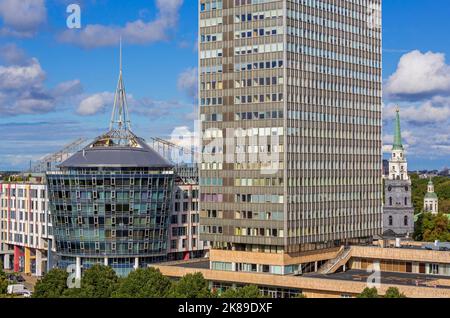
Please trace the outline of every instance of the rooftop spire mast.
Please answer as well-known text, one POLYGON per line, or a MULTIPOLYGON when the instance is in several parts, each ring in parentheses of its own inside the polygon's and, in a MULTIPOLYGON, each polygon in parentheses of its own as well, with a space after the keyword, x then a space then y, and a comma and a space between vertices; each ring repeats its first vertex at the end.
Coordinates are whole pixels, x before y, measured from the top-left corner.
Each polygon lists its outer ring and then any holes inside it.
POLYGON ((110 131, 115 130, 119 132, 126 132, 131 131, 131 123, 129 119, 127 99, 126 98, 126 93, 124 84, 123 79, 122 42, 122 38, 120 38, 120 66, 118 83, 115 94, 114 101, 114 105, 110 125, 110 131))

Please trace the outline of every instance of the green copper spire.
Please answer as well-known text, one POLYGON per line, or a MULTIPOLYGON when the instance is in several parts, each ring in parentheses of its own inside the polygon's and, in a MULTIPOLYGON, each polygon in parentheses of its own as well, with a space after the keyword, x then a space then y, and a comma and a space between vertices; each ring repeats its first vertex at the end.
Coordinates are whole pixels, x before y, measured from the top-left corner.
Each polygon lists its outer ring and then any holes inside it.
POLYGON ((399 112, 400 112, 399 108, 397 108, 396 113, 396 119, 395 130, 394 141, 393 150, 401 150, 405 149, 403 147, 401 134, 400 117, 399 112))

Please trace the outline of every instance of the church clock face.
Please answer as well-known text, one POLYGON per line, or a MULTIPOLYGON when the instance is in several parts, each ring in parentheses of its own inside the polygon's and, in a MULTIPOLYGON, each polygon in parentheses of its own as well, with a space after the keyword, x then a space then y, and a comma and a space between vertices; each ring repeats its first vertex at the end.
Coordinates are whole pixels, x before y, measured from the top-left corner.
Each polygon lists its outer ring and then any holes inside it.
POLYGON ((389 193, 390 192, 392 191, 392 187, 390 185, 388 188, 389 193))

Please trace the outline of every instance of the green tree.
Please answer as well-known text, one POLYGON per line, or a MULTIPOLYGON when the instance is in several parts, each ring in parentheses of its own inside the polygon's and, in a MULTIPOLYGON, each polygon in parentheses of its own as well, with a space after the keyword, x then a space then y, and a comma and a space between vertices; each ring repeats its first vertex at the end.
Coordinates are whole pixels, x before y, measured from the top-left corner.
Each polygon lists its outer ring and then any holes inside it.
POLYGON ((42 278, 38 281, 34 289, 33 298, 58 298, 63 296, 64 292, 68 289, 67 284, 68 274, 66 271, 59 269, 52 269, 42 278))
POLYGON ((173 284, 170 293, 170 297, 175 298, 210 298, 214 296, 210 291, 208 287, 208 282, 206 281, 201 273, 196 273, 194 274, 188 274, 183 277, 177 282, 173 284))
POLYGON ((418 241, 433 242, 436 240, 438 240, 442 242, 446 242, 450 241, 450 222, 447 216, 443 214, 436 215, 436 216, 429 213, 424 213, 419 216, 417 221, 415 230, 414 239, 418 241))
POLYGON ((6 294, 8 290, 8 280, 4 271, 3 270, 3 264, 4 263, 0 262, 0 295, 6 295, 6 294))
POLYGON ((170 279, 161 274, 160 270, 153 268, 147 268, 143 269, 139 269, 130 273, 128 277, 120 280, 117 291, 113 292, 113 297, 122 298, 164 298, 168 296, 172 284, 170 279))
MULTIPOLYGON (((435 191, 439 198, 439 208, 440 212, 446 214, 450 214, 450 177, 436 177, 432 179, 435 186, 435 191)), ((427 192, 427 186, 430 179, 420 179, 417 174, 411 174, 412 186, 412 200, 416 215, 417 214, 423 212, 423 204, 425 195, 427 192)))
POLYGON ((241 288, 235 288, 237 289, 231 288, 227 289, 225 292, 221 293, 220 297, 223 298, 249 298, 253 299, 258 298, 263 298, 263 296, 260 291, 258 287, 253 285, 249 285, 241 288))
POLYGON ((357 296, 357 298, 379 298, 378 292, 376 288, 368 288, 368 287, 364 289, 362 293, 357 296))
POLYGON ((100 265, 95 265, 85 271, 81 280, 81 287, 78 292, 75 288, 75 290, 71 290, 64 295, 67 296, 74 297, 93 298, 111 298, 112 294, 116 290, 118 283, 118 278, 115 272, 111 267, 100 265))
POLYGON ((394 287, 390 287, 386 292, 384 298, 406 298, 406 296, 402 293, 400 293, 399 289, 394 287))

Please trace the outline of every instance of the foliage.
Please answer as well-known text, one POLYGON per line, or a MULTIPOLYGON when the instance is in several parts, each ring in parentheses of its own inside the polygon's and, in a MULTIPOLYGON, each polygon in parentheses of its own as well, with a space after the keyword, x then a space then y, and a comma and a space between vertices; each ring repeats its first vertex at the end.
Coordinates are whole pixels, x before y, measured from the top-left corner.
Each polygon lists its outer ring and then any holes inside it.
POLYGON ((378 292, 376 288, 368 288, 368 287, 364 289, 362 293, 357 296, 357 298, 379 298, 378 292))
POLYGON ((234 288, 230 288, 224 292, 219 296, 222 298, 248 298, 252 299, 259 298, 263 298, 263 296, 260 291, 258 287, 253 285, 249 285, 244 287, 235 289, 234 288))
POLYGON ((7 292, 8 282, 6 278, 0 278, 0 295, 5 295, 7 292))
POLYGON ((450 242, 450 222, 447 216, 442 214, 437 215, 433 215, 430 213, 424 213, 419 216, 415 226, 415 230, 414 239, 418 241, 433 242, 436 240, 443 242, 450 242))
POLYGON ((173 284, 170 293, 170 297, 175 298, 210 298, 214 296, 210 291, 208 287, 208 282, 206 281, 201 273, 196 273, 194 274, 187 274, 177 282, 173 284))
POLYGON ((47 273, 43 278, 38 281, 35 287, 33 295, 34 298, 57 298, 61 297, 68 288, 67 285, 68 273, 63 270, 59 269, 53 269, 47 273))
MULTIPOLYGON (((435 191, 439 198, 439 208, 440 212, 446 214, 450 214, 450 177, 436 177, 432 179, 435 186, 435 191)), ((421 213, 423 209, 423 204, 425 195, 427 192, 427 188, 429 179, 420 179, 417 174, 411 174, 412 188, 412 200, 415 210, 415 214, 421 213)))
POLYGON ((68 292, 64 295, 74 297, 79 296, 85 298, 111 298, 112 295, 118 284, 118 278, 115 272, 111 267, 100 265, 95 265, 83 272, 83 276, 81 282, 81 289, 68 292))
POLYGON ((406 296, 402 293, 400 293, 399 289, 394 287, 390 287, 386 292, 384 298, 406 298, 406 296))
POLYGON ((154 268, 147 268, 143 269, 139 269, 130 273, 129 276, 120 280, 117 290, 113 293, 113 297, 122 298, 164 298, 168 296, 172 284, 169 278, 163 276, 159 270, 154 268))

